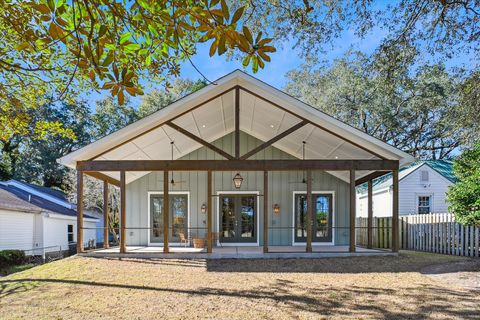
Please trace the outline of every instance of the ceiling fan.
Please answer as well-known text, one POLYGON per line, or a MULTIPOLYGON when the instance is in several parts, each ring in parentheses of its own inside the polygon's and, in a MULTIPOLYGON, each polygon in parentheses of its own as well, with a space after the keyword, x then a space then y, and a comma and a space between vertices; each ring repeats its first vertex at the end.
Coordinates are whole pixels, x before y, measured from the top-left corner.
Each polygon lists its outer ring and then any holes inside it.
MULTIPOLYGON (((172 172, 172 177, 170 181, 170 184, 173 186, 179 185, 188 182, 184 180, 179 181, 175 181, 174 178, 174 172, 172 172)), ((171 159, 173 162, 174 145, 174 141, 172 141, 170 142, 171 146, 171 159)))
MULTIPOLYGON (((306 184, 307 182, 306 176, 305 175, 305 171, 302 171, 302 180, 300 181, 291 181, 288 183, 293 184, 297 184, 301 183, 306 184)), ((302 160, 305 160, 305 151, 306 141, 302 141, 302 160)), ((313 183, 313 178, 312 181, 313 183)))

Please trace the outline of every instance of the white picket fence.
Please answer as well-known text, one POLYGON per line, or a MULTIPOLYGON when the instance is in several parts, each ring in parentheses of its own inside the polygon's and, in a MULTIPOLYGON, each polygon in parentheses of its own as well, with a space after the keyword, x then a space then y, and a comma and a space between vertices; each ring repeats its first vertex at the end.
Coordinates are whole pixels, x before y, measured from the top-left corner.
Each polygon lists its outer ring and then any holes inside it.
MULTIPOLYGON (((400 247, 403 249, 470 257, 479 257, 480 253, 480 226, 465 226, 454 221, 453 215, 446 213, 444 214, 429 214, 400 216, 399 225, 400 247)), ((380 248, 391 248, 391 218, 374 218, 373 225, 373 247, 380 248)), ((367 218, 357 218, 357 245, 367 245, 367 218)))

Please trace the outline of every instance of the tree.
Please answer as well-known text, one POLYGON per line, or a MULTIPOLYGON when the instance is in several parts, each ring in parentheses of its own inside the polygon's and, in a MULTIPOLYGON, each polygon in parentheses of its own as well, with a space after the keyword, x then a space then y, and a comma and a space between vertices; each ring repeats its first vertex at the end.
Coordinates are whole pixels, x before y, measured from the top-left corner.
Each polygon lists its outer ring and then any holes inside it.
POLYGON ((62 103, 55 105, 47 105, 42 108, 36 109, 33 117, 41 121, 59 122, 68 127, 73 133, 75 138, 54 136, 46 136, 45 139, 37 139, 30 137, 22 137, 19 147, 19 158, 15 165, 12 178, 49 187, 63 188, 63 178, 66 173, 67 168, 57 163, 57 159, 90 142, 92 137, 91 134, 92 126, 89 107, 83 102, 78 102, 73 105, 62 103))
MULTIPOLYGON (((99 212, 103 212, 103 182, 97 179, 84 175, 84 206, 87 210, 91 210, 99 212)), ((116 242, 118 238, 117 232, 120 226, 119 213, 119 204, 120 198, 119 189, 109 184, 108 212, 109 218, 109 233, 113 235, 114 241, 116 242)), ((77 203, 76 173, 73 169, 68 171, 64 178, 65 189, 68 200, 73 203, 77 203)))
POLYGON ((142 101, 139 108, 139 117, 147 116, 169 105, 175 101, 206 86, 208 84, 203 80, 193 81, 189 79, 184 79, 180 78, 176 79, 172 86, 168 90, 164 89, 155 89, 150 92, 142 97, 142 101))
POLYGON ((29 109, 28 114, 29 121, 32 125, 17 133, 11 132, 7 140, 0 140, 0 178, 5 180, 12 178, 49 185, 61 185, 61 179, 56 179, 52 177, 61 173, 63 169, 56 164, 54 157, 63 155, 71 151, 75 148, 88 142, 90 137, 88 133, 89 119, 89 109, 83 102, 73 104, 61 103, 48 103, 41 108, 29 109), (56 129, 52 131, 51 127, 55 125, 56 129))
POLYGON ((478 141, 472 149, 466 151, 454 161, 454 173, 458 180, 454 185, 449 187, 447 194, 447 199, 450 204, 449 207, 449 211, 455 215, 456 220, 463 224, 480 226, 480 144, 478 141))
POLYGON ((440 61, 461 53, 473 53, 478 57, 480 45, 480 2, 476 0, 461 0, 455 1, 439 0, 435 1, 417 0, 401 0, 393 2, 359 1, 328 1, 320 0, 286 1, 275 0, 262 2, 243 0, 246 6, 253 9, 253 17, 244 21, 254 30, 266 29, 270 31, 269 35, 277 41, 294 42, 294 47, 299 48, 302 56, 316 58, 322 53, 331 50, 334 41, 343 35, 345 31, 352 32, 361 39, 371 32, 381 37, 377 52, 393 50, 399 45, 405 47, 411 46, 417 50, 431 53, 429 60, 433 58, 440 61))
MULTIPOLYGON (((0 139, 5 140, 5 133, 13 132, 17 134, 28 125, 28 110, 63 99, 71 104, 77 95, 86 89, 109 90, 122 105, 126 95, 142 95, 142 80, 165 83, 169 77, 178 75, 181 62, 188 60, 194 54, 198 43, 211 41, 210 56, 224 54, 228 49, 240 52, 246 57, 246 65, 251 65, 254 72, 264 67, 264 62, 270 60, 268 54, 276 50, 269 44, 272 39, 266 38, 259 31, 254 37, 248 27, 241 25, 245 7, 240 7, 232 12, 224 0, 171 2, 148 0, 119 2, 111 0, 62 1, 42 0, 13 2, 0 0, 0 77, 2 81, 0 88, 1 127, 0 139)), ((54 124, 50 130, 56 130, 54 124)))
POLYGON ((112 97, 108 97, 96 102, 96 107, 95 112, 92 116, 93 128, 93 135, 95 139, 98 139, 116 131, 139 119, 137 111, 133 106, 131 106, 128 100, 123 104, 118 104, 112 97))
POLYGON ((442 64, 422 66, 415 72, 403 67, 390 68, 391 64, 385 65, 381 56, 370 58, 360 53, 351 53, 335 61, 332 66, 325 65, 317 68, 306 65, 287 74, 288 80, 286 91, 317 108, 365 132, 391 144, 417 157, 428 159, 448 158, 462 143, 461 137, 466 129, 459 130, 455 123, 458 113, 458 79, 448 74, 442 64))

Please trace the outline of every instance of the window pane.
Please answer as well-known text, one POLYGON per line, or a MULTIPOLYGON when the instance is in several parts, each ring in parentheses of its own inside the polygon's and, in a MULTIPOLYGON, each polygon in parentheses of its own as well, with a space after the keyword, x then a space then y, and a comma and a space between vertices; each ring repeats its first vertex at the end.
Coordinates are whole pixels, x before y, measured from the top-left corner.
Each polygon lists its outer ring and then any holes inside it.
POLYGON ((253 196, 246 196, 241 198, 241 237, 255 237, 254 226, 254 220, 255 200, 253 196))
POLYGON ((315 205, 316 232, 316 237, 327 237, 328 235, 329 218, 330 204, 329 197, 325 195, 321 195, 317 197, 315 205))

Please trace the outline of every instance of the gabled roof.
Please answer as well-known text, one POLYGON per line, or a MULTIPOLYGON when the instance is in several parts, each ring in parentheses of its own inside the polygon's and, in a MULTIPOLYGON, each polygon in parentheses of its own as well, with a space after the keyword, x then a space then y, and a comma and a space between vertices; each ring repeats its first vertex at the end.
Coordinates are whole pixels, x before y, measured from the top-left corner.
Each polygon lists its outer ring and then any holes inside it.
MULTIPOLYGON (((9 183, 0 183, 0 209, 18 211, 33 213, 51 213, 69 216, 76 217, 77 213, 73 205, 67 206, 54 202, 48 200, 48 197, 43 197, 37 193, 33 194, 25 190, 18 187, 18 184, 13 184, 11 180, 9 183)), ((97 218, 84 214, 84 218, 97 219, 97 218)), ((21 184, 30 185, 25 183, 21 184)))
MULTIPOLYGON (((407 166, 401 167, 399 171, 399 181, 400 181, 424 165, 428 166, 432 169, 437 172, 452 183, 456 183, 456 178, 453 172, 453 162, 450 160, 427 160, 425 161, 417 161, 407 166)), ((384 175, 373 180, 373 190, 380 190, 386 188, 392 187, 392 175, 393 174, 389 173, 384 175)), ((357 193, 365 193, 367 190, 367 182, 357 187, 357 193)))
MULTIPOLYGON (((193 93, 146 117, 59 159, 59 163, 75 169, 77 161, 88 160, 167 160, 171 159, 170 142, 175 141, 174 159, 180 158, 201 147, 200 144, 165 124, 170 121, 175 125, 180 127, 211 143, 234 131, 235 123, 235 90, 240 87, 240 130, 262 141, 266 141, 306 119, 311 122, 273 144, 273 146, 297 158, 302 158, 302 141, 306 141, 306 159, 381 159, 399 160, 401 166, 414 161, 413 157, 304 103, 273 87, 243 72, 236 70, 202 89, 193 93)), ((126 177, 127 183, 136 180, 149 172, 127 172, 126 177)), ((334 172, 340 178, 348 181, 348 173, 334 172)), ((118 180, 120 175, 116 172, 102 172, 118 180)), ((358 171, 357 178, 362 177, 370 172, 358 171)))

